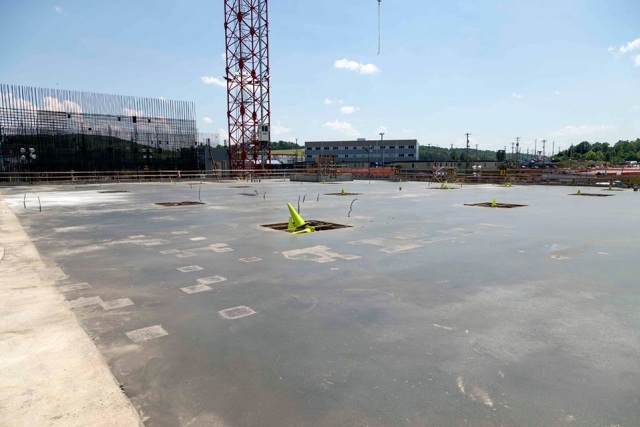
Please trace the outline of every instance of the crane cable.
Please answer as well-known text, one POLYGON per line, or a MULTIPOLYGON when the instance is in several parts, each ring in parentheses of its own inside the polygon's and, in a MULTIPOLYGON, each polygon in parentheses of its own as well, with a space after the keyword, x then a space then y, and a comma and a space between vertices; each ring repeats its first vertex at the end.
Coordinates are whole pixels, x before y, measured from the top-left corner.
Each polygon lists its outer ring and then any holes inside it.
POLYGON ((380 55, 381 45, 381 0, 378 0, 378 50, 377 54, 380 55))

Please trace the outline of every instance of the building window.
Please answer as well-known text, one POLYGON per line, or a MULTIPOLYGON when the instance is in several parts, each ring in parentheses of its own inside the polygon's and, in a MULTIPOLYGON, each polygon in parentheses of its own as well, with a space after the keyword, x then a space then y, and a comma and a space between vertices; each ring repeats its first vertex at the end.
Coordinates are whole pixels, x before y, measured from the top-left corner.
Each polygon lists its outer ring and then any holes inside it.
POLYGON ((385 149, 385 146, 380 146, 380 149, 385 149))
POLYGON ((404 146, 399 146, 400 149, 404 149, 406 147, 404 146))
POLYGON ((412 149, 416 148, 414 147, 416 146, 411 145, 407 148, 412 149))
POLYGON ((403 157, 406 155, 403 154, 399 154, 399 157, 403 157))
POLYGON ((348 150, 350 148, 348 147, 344 147, 344 150, 348 150))
POLYGON ((333 150, 338 150, 338 147, 332 147, 333 150))
POLYGON ((315 150, 319 150, 322 148, 320 147, 315 147, 315 150))
POLYGON ((306 150, 311 151, 312 149, 312 147, 306 147, 306 150))
POLYGON ((395 149, 395 146, 390 146, 387 148, 391 149, 395 149))
POLYGON ((347 158, 350 156, 347 154, 343 156, 346 158, 347 158))
POLYGON ((307 158, 311 159, 312 157, 312 155, 307 155, 307 158))
POLYGON ((412 152, 411 154, 410 152, 409 157, 415 157, 415 156, 412 152))

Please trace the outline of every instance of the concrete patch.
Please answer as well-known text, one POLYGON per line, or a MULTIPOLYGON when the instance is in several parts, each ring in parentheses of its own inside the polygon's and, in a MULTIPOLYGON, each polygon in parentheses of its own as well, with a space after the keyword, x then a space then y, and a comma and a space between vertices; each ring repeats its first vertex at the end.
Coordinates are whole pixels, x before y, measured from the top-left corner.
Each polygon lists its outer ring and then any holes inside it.
POLYGON ((224 318, 228 320, 232 320, 252 315, 256 313, 255 311, 248 307, 244 306, 239 306, 237 307, 231 308, 220 311, 219 310, 219 314, 224 318))
POLYGON ((234 251, 235 250, 231 248, 225 243, 219 243, 215 244, 209 245, 209 248, 213 251, 217 253, 221 253, 234 251))
POLYGON ((208 246, 212 248, 217 248, 228 247, 228 244, 224 243, 215 243, 217 244, 212 244, 208 246))
POLYGON ((192 294, 211 290, 212 288, 208 286, 203 284, 198 284, 200 285, 189 286, 191 287, 185 287, 181 288, 182 291, 188 294, 192 294))
POLYGON ((161 242, 156 242, 158 241, 154 242, 145 243, 144 246, 156 246, 164 244, 161 242))
POLYGON ((88 283, 84 282, 83 283, 79 283, 75 284, 62 286, 58 288, 60 291, 64 293, 79 290, 91 288, 91 287, 88 283))
POLYGON ((106 301, 100 304, 104 310, 109 310, 116 309, 129 306, 133 306, 134 304, 129 298, 125 298, 123 299, 119 299, 110 301, 106 301))
POLYGON ((172 231, 174 232, 170 232, 175 235, 179 235, 188 234, 188 232, 186 231, 172 231))
POLYGON ((96 297, 80 298, 78 299, 69 301, 70 307, 72 308, 76 308, 88 306, 101 304, 102 302, 101 298, 98 296, 96 297))
POLYGON ((262 261, 262 259, 254 256, 255 257, 250 257, 242 258, 238 259, 243 262, 250 263, 255 262, 262 261))
POLYGON ((198 254, 191 252, 184 252, 176 254, 176 257, 181 258, 185 258, 195 256, 198 254))
POLYGON ((225 277, 219 276, 211 276, 209 277, 208 277, 197 279, 197 282, 201 284, 207 285, 212 284, 223 282, 227 280, 225 277))
POLYGON ((136 235, 134 236, 128 236, 129 239, 138 239, 146 237, 143 235, 136 235))
POLYGON ((195 265, 190 265, 192 266, 188 266, 177 268, 177 270, 184 273, 196 271, 203 270, 203 268, 199 266, 195 265))
POLYGON ((168 250, 160 251, 161 254, 165 255, 172 254, 176 254, 181 252, 180 250, 176 249, 172 249, 168 250))
POLYGON ((330 252, 331 248, 324 246, 316 246, 314 247, 282 252, 282 253, 287 259, 305 261, 312 261, 320 263, 324 263, 333 262, 337 259, 352 260, 362 258, 359 256, 347 254, 348 255, 342 255, 334 252, 330 252))
POLYGON ((373 239, 367 239, 358 241, 348 242, 349 244, 356 245, 368 244, 369 245, 380 246, 380 251, 388 253, 393 253, 422 247, 422 245, 413 244, 401 245, 390 243, 387 239, 375 238, 373 239))
POLYGON ((157 338, 162 337, 168 335, 168 332, 163 329, 161 325, 155 325, 153 326, 144 328, 124 333, 128 338, 135 343, 157 338))
POLYGON ((206 240, 206 237, 194 237, 189 239, 192 241, 199 241, 206 240))

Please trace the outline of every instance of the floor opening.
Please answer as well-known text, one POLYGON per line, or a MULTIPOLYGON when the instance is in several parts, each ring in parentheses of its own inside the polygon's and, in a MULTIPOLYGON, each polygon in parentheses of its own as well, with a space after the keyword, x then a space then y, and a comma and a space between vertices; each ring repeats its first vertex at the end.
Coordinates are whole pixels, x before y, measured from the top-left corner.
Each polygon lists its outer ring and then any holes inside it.
POLYGON ((583 193, 579 194, 577 193, 569 194, 569 195, 574 196, 581 196, 600 197, 610 197, 614 195, 610 194, 605 194, 587 193, 583 193))
POLYGON ((485 203, 465 204, 463 205, 468 206, 480 207, 495 208, 511 208, 524 207, 529 205, 514 204, 504 203, 495 203, 495 205, 492 204, 492 202, 483 202, 485 203))
MULTIPOLYGON (((332 223, 314 220, 310 220, 305 223, 308 225, 314 227, 316 232, 333 230, 345 228, 352 228, 348 225, 332 223)), ((262 225, 262 227, 269 228, 276 230, 287 232, 290 231, 286 228, 288 227, 288 223, 278 223, 276 224, 272 224, 262 225)))
POLYGON ((201 205, 205 203, 201 202, 189 201, 184 201, 182 202, 166 202, 156 203, 156 205, 165 206, 165 207, 182 206, 201 205))

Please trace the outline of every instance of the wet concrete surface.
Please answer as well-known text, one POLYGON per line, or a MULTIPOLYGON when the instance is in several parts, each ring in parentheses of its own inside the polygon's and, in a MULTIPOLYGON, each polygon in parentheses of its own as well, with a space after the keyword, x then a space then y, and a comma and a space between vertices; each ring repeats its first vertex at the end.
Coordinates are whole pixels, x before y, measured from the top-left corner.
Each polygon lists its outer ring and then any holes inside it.
POLYGON ((313 183, 266 182, 240 184, 250 188, 232 188, 239 183, 174 183, 105 185, 76 188, 69 186, 6 187, 0 190, 34 242, 44 260, 60 266, 69 279, 59 282, 59 287, 87 283, 64 293, 69 301, 98 297, 102 302, 73 309, 148 426, 617 426, 640 426, 640 266, 638 262, 640 195, 627 190, 606 198, 568 196, 576 188, 468 186, 455 190, 435 190, 426 183, 357 182, 340 184, 355 197, 324 196, 338 187, 313 183), (260 226, 288 221, 287 202, 296 207, 299 198, 303 218, 345 224, 354 227, 297 236, 260 226), (517 209, 466 207, 465 203, 491 202, 528 205, 517 209), (162 207, 157 202, 198 201, 198 193, 205 205, 162 207), (225 314, 244 313, 243 309, 219 313, 239 306, 255 312, 232 320, 225 314), (122 189, 128 193, 99 193, 122 189))

